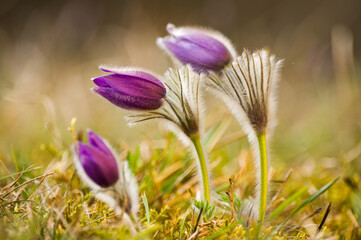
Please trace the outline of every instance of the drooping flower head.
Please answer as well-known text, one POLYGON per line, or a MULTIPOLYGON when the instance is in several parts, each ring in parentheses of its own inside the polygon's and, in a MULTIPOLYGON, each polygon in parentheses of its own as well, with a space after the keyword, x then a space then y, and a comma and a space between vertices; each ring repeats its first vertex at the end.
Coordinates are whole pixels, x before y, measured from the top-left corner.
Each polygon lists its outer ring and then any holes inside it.
POLYGON ((100 67, 101 70, 110 74, 92 79, 97 86, 91 89, 106 99, 113 104, 121 108, 131 110, 153 110, 159 108, 163 103, 163 99, 166 93, 166 89, 160 80, 152 74, 147 71, 136 68, 118 68, 100 67))
POLYGON ((93 132, 90 131, 88 134, 89 145, 79 142, 78 145, 78 152, 79 160, 85 172, 90 179, 95 183, 101 187, 105 188, 114 185, 118 181, 119 177, 119 173, 117 161, 111 151, 100 137, 93 132))
POLYGON ((158 38, 157 42, 158 46, 164 50, 175 60, 180 62, 185 65, 190 64, 194 70, 200 73, 209 71, 218 72, 232 61, 235 57, 236 53, 232 45, 228 39, 220 33, 216 31, 197 27, 181 27, 177 28, 172 24, 168 24, 166 28, 170 35, 163 38, 158 38))
POLYGON ((272 129, 274 125, 274 117, 276 108, 275 93, 279 77, 279 71, 282 64, 282 60, 276 60, 275 56, 269 54, 268 50, 261 50, 249 53, 246 49, 231 65, 223 70, 224 75, 222 79, 215 75, 209 76, 210 80, 211 90, 215 90, 229 107, 241 124, 246 132, 254 136, 272 129))

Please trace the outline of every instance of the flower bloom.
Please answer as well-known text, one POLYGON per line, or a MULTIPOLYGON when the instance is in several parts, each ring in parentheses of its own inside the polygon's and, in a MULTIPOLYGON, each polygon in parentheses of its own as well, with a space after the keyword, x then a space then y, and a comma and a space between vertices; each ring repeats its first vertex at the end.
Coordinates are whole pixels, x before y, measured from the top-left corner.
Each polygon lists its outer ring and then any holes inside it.
POLYGON ((119 173, 117 161, 111 151, 100 137, 93 132, 89 132, 88 137, 89 145, 79 142, 78 145, 78 158, 82 167, 85 172, 87 176, 91 180, 99 186, 105 188, 109 187, 113 185, 118 181, 119 177, 119 173))
POLYGON ((92 90, 120 108, 132 110, 151 110, 158 109, 162 104, 166 93, 166 89, 160 80, 151 74, 142 70, 129 68, 110 68, 100 67, 101 70, 110 74, 92 79, 97 86, 97 87, 92 88, 92 90))
POLYGON ((236 53, 232 45, 228 39, 220 33, 215 31, 192 27, 184 27, 176 28, 173 24, 168 24, 166 28, 170 35, 164 38, 160 38, 156 41, 160 48, 164 49, 172 58, 178 60, 184 65, 189 64, 193 67, 194 70, 200 73, 211 71, 218 72, 232 61, 235 57, 236 53))

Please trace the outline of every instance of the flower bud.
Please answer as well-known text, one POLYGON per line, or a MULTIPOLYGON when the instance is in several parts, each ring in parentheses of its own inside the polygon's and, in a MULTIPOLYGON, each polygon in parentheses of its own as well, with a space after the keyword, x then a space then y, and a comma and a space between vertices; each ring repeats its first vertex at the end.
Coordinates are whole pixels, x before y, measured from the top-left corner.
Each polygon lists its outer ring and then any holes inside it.
POLYGON ((236 53, 232 45, 228 39, 220 33, 215 31, 192 27, 184 27, 176 28, 173 24, 168 24, 166 29, 171 35, 164 38, 159 38, 157 41, 158 46, 163 49, 173 58, 179 61, 184 65, 189 64, 193 67, 194 70, 200 73, 203 72, 207 72, 211 71, 218 72, 228 64, 236 57, 236 53))
POLYGON ((111 151, 100 137, 93 132, 89 132, 88 137, 89 145, 79 142, 78 145, 78 158, 83 169, 87 176, 91 180, 99 186, 104 188, 109 187, 113 185, 117 182, 119 178, 119 174, 118 165, 114 156, 111 151))
POLYGON ((114 68, 99 68, 102 70, 111 74, 95 78, 92 81, 98 86, 91 89, 118 107, 131 110, 153 110, 161 107, 166 93, 166 89, 160 80, 149 73, 141 70, 125 68, 124 69, 114 68))

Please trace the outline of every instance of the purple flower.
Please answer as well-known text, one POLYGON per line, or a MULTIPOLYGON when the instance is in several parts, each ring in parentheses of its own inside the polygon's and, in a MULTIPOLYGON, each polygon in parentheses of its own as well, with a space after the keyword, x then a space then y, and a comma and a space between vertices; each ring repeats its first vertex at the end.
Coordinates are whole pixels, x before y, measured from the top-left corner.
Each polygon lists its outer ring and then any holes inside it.
POLYGON ((105 188, 114 185, 118 181, 119 177, 118 165, 116 160, 114 156, 111 151, 100 137, 93 132, 89 132, 88 137, 89 145, 83 144, 85 143, 78 142, 78 152, 79 161, 83 169, 88 177, 95 183, 99 186, 105 188))
POLYGON ((118 107, 131 110, 153 110, 161 107, 166 93, 166 89, 160 80, 149 73, 142 70, 125 68, 124 69, 112 68, 106 68, 100 67, 102 71, 110 73, 111 74, 95 78, 92 81, 98 86, 91 89, 118 107))
POLYGON ((229 40, 220 33, 212 30, 206 30, 201 28, 185 27, 176 28, 173 24, 168 24, 166 28, 170 35, 164 38, 160 38, 156 41, 160 48, 164 49, 170 56, 178 60, 183 64, 190 64, 198 73, 212 71, 217 72, 231 62, 236 54, 234 49, 229 40))

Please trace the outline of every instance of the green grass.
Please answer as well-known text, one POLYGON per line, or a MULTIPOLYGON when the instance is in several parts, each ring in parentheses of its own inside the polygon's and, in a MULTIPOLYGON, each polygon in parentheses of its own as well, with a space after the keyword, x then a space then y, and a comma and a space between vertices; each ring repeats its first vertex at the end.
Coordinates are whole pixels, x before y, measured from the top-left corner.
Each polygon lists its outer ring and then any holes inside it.
MULTIPOLYGON (((3 226, 0 231, 2 239, 40 239, 44 238, 59 239, 89 238, 94 239, 187 239, 193 234, 200 207, 210 209, 201 202, 193 203, 199 189, 194 167, 187 151, 175 139, 175 135, 169 134, 162 139, 165 148, 156 147, 150 142, 149 148, 153 155, 146 162, 142 158, 141 148, 136 147, 134 151, 125 153, 139 182, 142 201, 140 213, 141 229, 136 235, 132 234, 107 205, 95 199, 89 189, 79 179, 74 171, 72 156, 67 147, 57 152, 53 161, 46 169, 39 170, 35 166, 25 167, 24 165, 2 177, 3 186, 0 191, 1 202, 0 207, 1 214, 0 223, 3 226)), ((279 195, 268 208, 271 221, 266 220, 261 236, 266 237, 272 234, 272 239, 308 239, 314 235, 329 202, 332 202, 332 209, 319 235, 325 238, 339 235, 354 239, 361 234, 359 226, 360 216, 359 206, 360 196, 358 188, 359 175, 355 173, 349 177, 352 187, 342 181, 327 183, 341 174, 315 174, 308 178, 303 176, 303 172, 296 169, 286 182, 279 181, 285 176, 285 169, 280 169, 273 175, 271 185, 274 193, 283 185, 279 195)), ((243 163, 232 172, 224 174, 228 164, 218 164, 217 156, 227 155, 226 149, 219 149, 211 154, 215 195, 221 201, 216 201, 213 210, 204 211, 196 229, 197 239, 246 239, 254 233, 256 224, 247 218, 247 212, 241 206, 251 195, 253 187, 252 177, 253 169, 251 153, 245 148, 241 148, 243 163), (236 219, 231 219, 231 206, 225 192, 230 190, 228 177, 234 178, 234 204, 237 215, 236 219), (220 167, 214 168, 215 163, 220 167)), ((21 161, 14 155, 14 166, 21 161)), ((242 141, 237 138, 236 143, 242 141)), ((302 164, 298 167, 302 169, 302 164)))
MULTIPOLYGON (((111 141, 120 154, 121 158, 127 161, 138 182, 140 205, 138 233, 134 235, 107 205, 97 200, 87 186, 81 182, 75 171, 70 147, 74 139, 82 135, 80 131, 73 135, 54 123, 50 123, 49 137, 43 131, 34 142, 28 141, 25 150, 15 142, 0 154, 0 239, 190 239, 248 239, 255 235, 258 226, 250 217, 250 209, 253 205, 255 169, 253 165, 253 158, 247 140, 235 121, 226 110, 216 108, 207 110, 205 147, 210 163, 213 196, 215 200, 211 204, 195 201, 200 195, 200 188, 196 165, 190 153, 174 135, 163 131, 154 136, 152 131, 131 129, 131 134, 137 134, 138 144, 129 143, 127 138, 118 139, 125 136, 98 133, 111 141), (200 209, 204 209, 198 225, 196 224, 200 209), (230 177, 233 183, 233 190, 230 185, 230 177)), ((265 222, 260 235, 263 239, 311 239, 316 235, 322 239, 361 239, 361 233, 361 185, 360 167, 361 149, 361 126, 354 121, 361 111, 349 104, 339 105, 345 115, 340 127, 337 119, 320 119, 334 110, 326 103, 330 96, 326 95, 324 99, 313 106, 313 111, 319 114, 311 114, 305 119, 294 119, 295 123, 287 122, 299 110, 280 107, 279 124, 274 133, 274 139, 271 144, 270 192, 265 222), (331 210, 325 219, 326 211, 331 202, 331 210), (319 234, 317 229, 324 222, 319 234), (330 186, 337 177, 341 178, 330 186), (327 125, 321 124, 327 120, 327 125)), ((83 130, 87 128, 78 122, 76 128, 83 130)), ((126 126, 117 126, 126 131, 126 126)), ((106 131, 114 126, 108 125, 106 131)), ((74 129, 74 122, 70 129, 74 129)))

